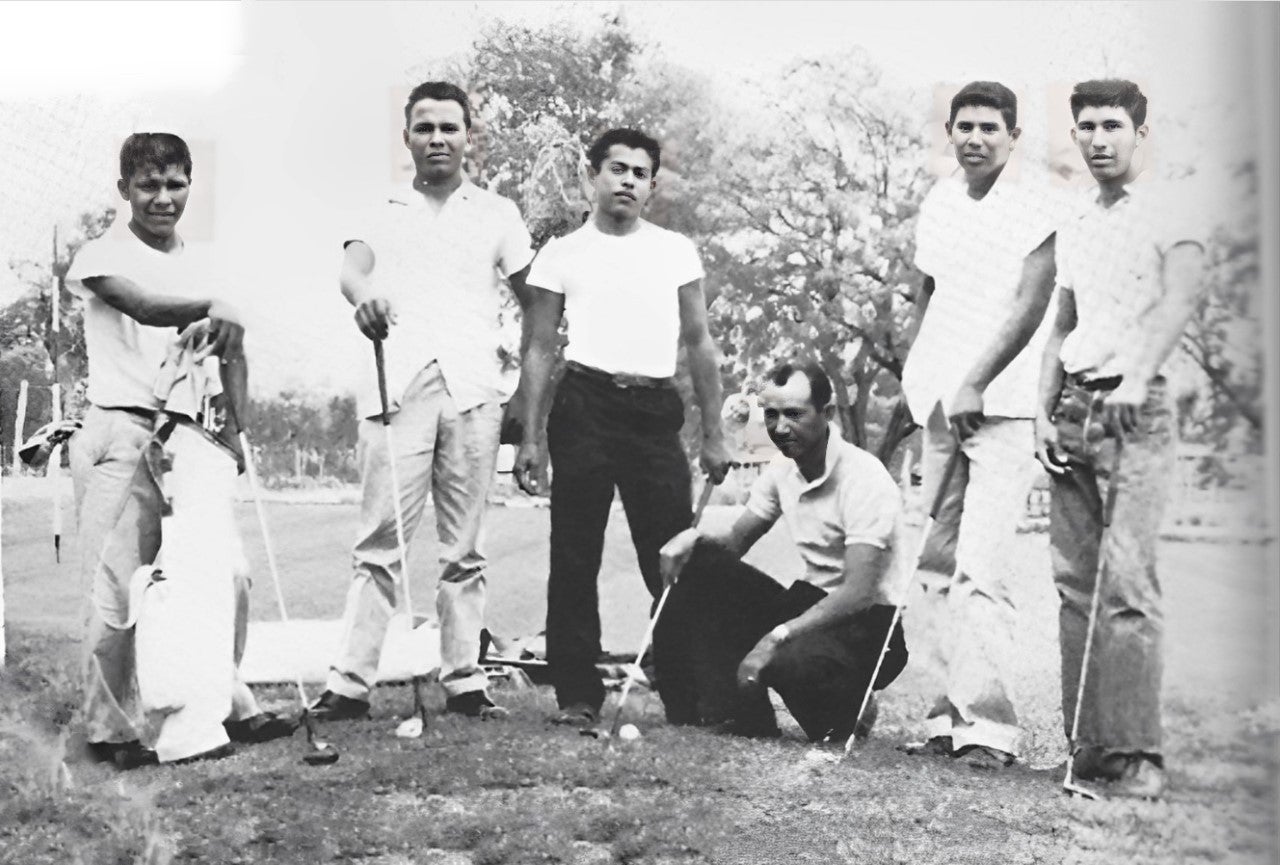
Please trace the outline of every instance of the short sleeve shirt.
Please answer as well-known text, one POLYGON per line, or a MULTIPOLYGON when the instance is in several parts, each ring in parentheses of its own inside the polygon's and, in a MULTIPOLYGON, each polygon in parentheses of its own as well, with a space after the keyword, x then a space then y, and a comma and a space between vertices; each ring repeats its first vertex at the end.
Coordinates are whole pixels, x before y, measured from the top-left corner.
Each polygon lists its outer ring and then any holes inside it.
POLYGON ((212 264, 206 252, 185 243, 172 252, 161 252, 141 242, 127 226, 128 219, 121 218, 101 237, 80 247, 67 275, 67 288, 84 302, 84 326, 88 365, 88 401, 97 406, 107 408, 156 408, 161 403, 154 393, 157 376, 168 350, 175 340, 178 330, 142 325, 97 297, 82 281, 94 277, 117 277, 127 279, 145 291, 161 295, 195 298, 212 296, 212 264))
MULTIPOLYGON (((375 292, 391 301, 397 320, 384 343, 389 397, 394 407, 414 377, 435 360, 459 412, 486 402, 506 400, 513 390, 510 373, 504 371, 501 351, 505 342, 502 328, 505 278, 527 266, 533 257, 530 235, 513 201, 464 180, 437 213, 415 189, 398 189, 358 218, 342 241, 363 241, 374 251, 375 263, 370 278, 375 292)), ((380 412, 375 368, 367 363, 356 395, 360 417, 373 417, 380 412)))
POLYGON ((564 295, 568 334, 565 359, 611 372, 666 377, 675 375, 680 332, 679 287, 702 278, 704 271, 693 242, 681 235, 640 219, 634 232, 620 236, 603 233, 591 220, 567 236, 550 241, 537 255, 527 281, 531 285, 564 295))
POLYGON ((1095 190, 1085 197, 1063 228, 1056 248, 1058 284, 1074 293, 1078 324, 1064 340, 1060 355, 1065 372, 1104 377, 1125 373, 1127 351, 1136 345, 1134 334, 1140 332, 1144 319, 1163 299, 1162 273, 1165 256, 1179 242, 1205 243, 1205 228, 1197 222, 1195 205, 1179 198, 1172 186, 1157 181, 1129 183, 1122 198, 1105 208, 1095 190))
MULTIPOLYGON (((1000 178, 980 201, 970 197, 962 178, 947 178, 936 183, 922 203, 916 230, 915 267, 934 279, 934 291, 903 371, 903 387, 914 418, 927 418, 939 400, 948 408, 956 391, 1008 316, 1019 286, 1025 258, 1053 234, 1065 214, 1061 199, 1049 189, 1000 178)), ((1047 314, 1029 343, 990 384, 984 394, 984 412, 991 416, 1034 417, 1040 359, 1053 319, 1047 314)))
MULTIPOLYGON (((828 592, 840 586, 845 580, 845 549, 852 544, 867 544, 883 550, 893 549, 901 512, 901 497, 890 473, 873 455, 845 441, 832 429, 828 442, 824 475, 811 482, 805 479, 792 459, 780 456, 766 466, 751 491, 745 508, 770 524, 783 517, 805 566, 805 580, 828 592)), ((897 604, 900 590, 895 567, 888 567, 874 589, 875 603, 897 604)))

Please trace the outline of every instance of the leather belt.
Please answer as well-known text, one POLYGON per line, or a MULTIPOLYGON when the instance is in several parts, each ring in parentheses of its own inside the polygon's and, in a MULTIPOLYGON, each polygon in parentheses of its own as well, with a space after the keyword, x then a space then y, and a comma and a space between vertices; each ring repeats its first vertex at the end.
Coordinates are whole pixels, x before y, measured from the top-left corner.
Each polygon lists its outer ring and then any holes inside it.
POLYGON ((661 378, 628 373, 612 373, 574 361, 566 361, 567 370, 591 379, 608 383, 621 389, 636 388, 661 389, 674 389, 674 379, 669 377, 661 378))
POLYGON ((1113 390, 1118 387, 1122 380, 1122 376, 1115 375, 1091 378, 1080 374, 1067 374, 1066 379, 1066 384, 1088 392, 1107 390, 1113 390))

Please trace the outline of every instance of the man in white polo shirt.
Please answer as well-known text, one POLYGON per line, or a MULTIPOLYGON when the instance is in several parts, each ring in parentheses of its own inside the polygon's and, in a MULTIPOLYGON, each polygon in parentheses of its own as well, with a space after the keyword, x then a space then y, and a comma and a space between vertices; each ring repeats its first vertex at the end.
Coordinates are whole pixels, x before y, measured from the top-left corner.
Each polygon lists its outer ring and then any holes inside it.
POLYGON ((1147 135, 1147 99, 1135 84, 1120 79, 1078 83, 1069 99, 1075 123, 1070 133, 1097 184, 1082 208, 1062 226, 1057 249, 1059 308, 1044 354, 1037 425, 1038 455, 1051 477, 1050 547, 1059 597, 1064 727, 1071 736, 1095 580, 1102 582, 1077 739, 1071 744, 1075 778, 1105 783, 1108 795, 1154 798, 1162 794, 1165 781, 1162 750, 1161 703, 1163 617, 1156 563, 1158 532, 1175 467, 1176 419, 1163 367, 1201 301, 1205 287, 1203 237, 1198 203, 1159 183, 1142 179, 1136 158, 1147 135), (1109 499, 1114 504, 1104 543, 1103 512, 1109 499))
POLYGON ((691 241, 640 218, 655 185, 661 157, 658 142, 636 130, 613 129, 600 136, 587 151, 596 208, 580 229, 546 244, 528 274, 534 297, 529 312, 530 339, 522 368, 522 389, 525 393, 524 436, 514 467, 519 485, 530 494, 542 491, 541 476, 548 448, 553 470, 551 497, 551 553, 547 621, 547 654, 564 723, 593 724, 605 698, 596 664, 601 650, 597 584, 606 526, 616 487, 622 499, 645 584, 655 597, 662 591, 657 552, 666 541, 691 523, 691 475, 679 436, 685 413, 674 383, 678 348, 685 346, 702 427, 701 464, 714 484, 723 480, 729 461, 720 422, 722 394, 715 348, 708 331, 701 262, 691 241), (544 429, 545 408, 562 314, 569 320, 566 366, 544 429))
MULTIPOLYGON (((482 522, 494 473, 504 404, 512 392, 501 364, 500 316, 505 285, 525 302, 524 275, 533 256, 530 236, 513 201, 471 184, 461 166, 471 127, 470 104, 461 88, 442 82, 425 82, 412 91, 405 107, 404 140, 417 169, 410 189, 397 190, 346 238, 340 281, 343 294, 355 308, 356 325, 366 338, 384 341, 393 436, 407 543, 421 519, 429 490, 434 504, 442 569, 435 602, 441 629, 441 681, 447 695, 446 711, 489 719, 505 713, 488 698, 486 676, 479 664, 481 630, 484 623, 485 585, 482 522)), ((354 578, 347 598, 343 644, 314 711, 318 718, 332 720, 365 716, 399 582, 405 578, 397 544, 390 464, 380 420, 380 402, 371 350, 363 386, 358 394, 359 444, 363 491, 360 531, 353 550, 354 578)))
MULTIPOLYGON (((769 436, 780 451, 753 486, 745 510, 727 532, 714 535, 693 527, 676 536, 660 551, 664 581, 676 581, 654 639, 655 662, 666 683, 663 698, 669 721, 718 726, 728 732, 760 738, 780 734, 766 688, 774 688, 811 741, 843 741, 852 733, 903 586, 893 563, 894 538, 901 509, 900 495, 890 474, 874 456, 843 440, 829 423, 834 413, 831 382, 818 364, 804 361, 781 363, 768 374, 760 399, 769 436), (740 559, 782 517, 805 567, 804 575, 786 587, 740 559)), ((907 653, 902 626, 898 622, 874 688, 890 685, 906 664, 907 653)), ((868 734, 875 717, 870 703, 858 735, 868 734)))
POLYGON ((958 447, 961 457, 920 562, 927 598, 939 625, 935 655, 942 669, 942 685, 926 718, 926 751, 996 768, 1013 763, 1018 749, 1019 727, 1006 664, 1013 655, 1014 604, 1009 583, 1019 569, 1012 553, 1016 530, 1037 470, 1032 442, 1038 360, 1049 327, 1043 316, 1053 291, 1054 208, 1048 190, 1024 186, 1003 174, 1019 135, 1015 94, 997 82, 972 82, 954 96, 946 129, 962 174, 939 181, 923 202, 916 233, 916 265, 926 276, 918 304, 923 319, 904 368, 903 388, 914 418, 925 427, 923 455, 924 501, 933 501, 946 464, 958 447))

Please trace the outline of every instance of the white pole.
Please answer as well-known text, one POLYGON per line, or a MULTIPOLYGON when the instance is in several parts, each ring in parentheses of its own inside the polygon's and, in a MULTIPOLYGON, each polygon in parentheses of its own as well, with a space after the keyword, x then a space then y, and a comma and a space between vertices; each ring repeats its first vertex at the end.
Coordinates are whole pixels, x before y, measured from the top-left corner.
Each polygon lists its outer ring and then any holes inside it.
MULTIPOLYGON (((51 296, 51 328, 52 332, 51 349, 52 376, 51 395, 52 421, 55 426, 62 420, 62 409, 59 371, 61 302, 63 279, 58 273, 58 235, 56 224, 53 230, 53 248, 51 296)), ((62 514, 60 490, 62 448, 60 444, 52 449, 47 471, 52 485, 52 528, 56 563, 60 563, 62 527, 62 514)))
POLYGON ((20 382, 14 429, 14 443, 12 457, 12 465, 15 475, 21 467, 19 452, 23 438, 28 397, 28 381, 24 379, 20 382))

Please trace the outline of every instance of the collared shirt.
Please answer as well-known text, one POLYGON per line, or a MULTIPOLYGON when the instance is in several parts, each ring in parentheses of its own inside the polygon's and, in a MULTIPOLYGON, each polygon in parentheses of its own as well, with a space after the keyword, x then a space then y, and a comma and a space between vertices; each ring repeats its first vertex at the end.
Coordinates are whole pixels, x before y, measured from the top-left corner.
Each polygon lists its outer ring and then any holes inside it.
MULTIPOLYGON (((916 231, 915 267, 934 279, 934 291, 903 371, 903 389, 913 416, 924 421, 939 401, 948 410, 956 391, 1009 316, 1019 287, 1025 259, 1052 234, 1065 214, 1060 197, 1046 186, 1021 184, 1001 176, 981 200, 970 198, 964 178, 946 178, 934 185, 922 204, 916 231)), ((1054 317, 1047 314, 1028 344, 989 385, 984 394, 984 411, 989 416, 1034 417, 1040 360, 1054 317)))
MULTIPOLYGON (((812 481, 805 480, 794 460, 780 456, 767 465, 751 491, 745 508, 770 524, 783 517, 807 571, 803 579, 829 592, 845 581, 845 549, 852 544, 867 544, 884 550, 892 549, 901 510, 901 497, 890 473, 873 455, 843 440, 836 429, 830 429, 823 475, 812 481)), ((899 568, 893 563, 884 572, 874 590, 874 603, 897 604, 900 591, 899 568)), ((866 579, 868 575, 854 574, 854 578, 866 579)))
POLYGON ((104 408, 158 408, 161 402, 155 395, 156 379, 169 349, 176 339, 177 328, 144 326, 102 300, 81 282, 92 277, 117 277, 127 279, 148 293, 187 298, 211 297, 214 264, 201 248, 185 244, 170 252, 162 252, 144 244, 128 227, 128 218, 122 214, 102 237, 85 244, 78 252, 67 275, 67 288, 84 302, 84 327, 88 366, 87 398, 93 405, 104 408))
MULTIPOLYGON (((389 401, 394 409, 413 378, 433 361, 438 363, 447 387, 460 412, 485 402, 505 400, 514 390, 511 371, 505 371, 500 351, 504 347, 503 308, 505 278, 527 266, 533 257, 530 237, 514 201, 479 187, 464 178, 462 185, 451 194, 438 213, 413 188, 399 189, 359 220, 343 241, 362 241, 371 247, 376 261, 370 279, 374 292, 390 301, 397 319, 385 341, 389 401)), ((372 417, 381 412, 373 361, 366 363, 356 395, 360 417, 372 417)))
POLYGON ((569 337, 564 358, 613 373, 625 373, 664 378, 675 375, 680 333, 679 287, 701 278, 704 272, 695 247, 688 238, 640 219, 634 232, 622 236, 603 233, 591 219, 568 235, 550 241, 537 255, 527 281, 531 285, 564 295, 569 337))
POLYGON ((1165 256, 1179 242, 1205 243, 1205 232, 1196 222, 1195 204, 1178 200, 1169 186, 1161 182, 1138 182, 1127 184, 1124 195, 1109 207, 1103 206, 1099 190, 1091 190, 1064 225, 1056 247, 1058 285, 1073 291, 1078 323, 1064 341, 1060 355, 1066 372, 1101 377, 1125 374, 1128 363, 1127 352, 1136 347, 1144 318, 1164 297, 1162 274, 1165 256))

